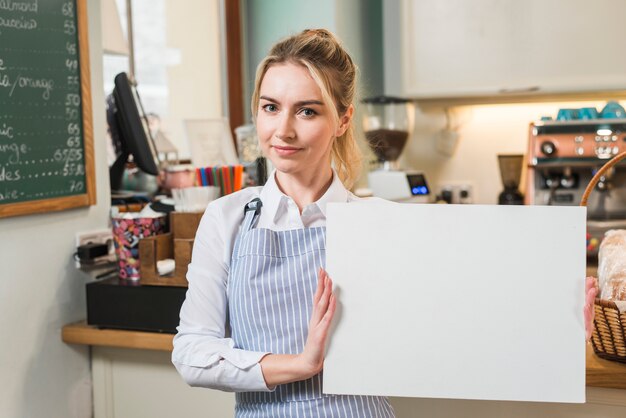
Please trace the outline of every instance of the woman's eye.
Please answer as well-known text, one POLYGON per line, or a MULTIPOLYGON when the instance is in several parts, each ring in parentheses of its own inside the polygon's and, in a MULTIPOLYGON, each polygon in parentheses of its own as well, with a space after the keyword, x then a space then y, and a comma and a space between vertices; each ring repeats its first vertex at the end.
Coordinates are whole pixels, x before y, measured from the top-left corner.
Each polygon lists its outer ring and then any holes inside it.
POLYGON ((275 105, 271 104, 267 104, 267 105, 262 106, 263 109, 268 112, 275 112, 277 109, 275 105))
POLYGON ((312 109, 308 108, 304 108, 303 110, 302 108, 301 114, 306 117, 311 117, 315 115, 317 113, 312 109))

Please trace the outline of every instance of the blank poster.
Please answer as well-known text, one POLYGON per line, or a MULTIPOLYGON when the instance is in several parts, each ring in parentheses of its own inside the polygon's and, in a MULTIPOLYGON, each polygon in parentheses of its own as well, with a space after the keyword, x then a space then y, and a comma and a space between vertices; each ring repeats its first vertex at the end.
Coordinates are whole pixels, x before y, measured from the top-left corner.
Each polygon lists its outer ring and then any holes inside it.
POLYGON ((581 207, 446 205, 401 204, 377 201, 329 204, 327 212, 327 269, 337 288, 339 302, 324 366, 324 393, 440 398, 574 402, 585 402, 585 334, 583 318, 585 265, 586 209, 581 207))

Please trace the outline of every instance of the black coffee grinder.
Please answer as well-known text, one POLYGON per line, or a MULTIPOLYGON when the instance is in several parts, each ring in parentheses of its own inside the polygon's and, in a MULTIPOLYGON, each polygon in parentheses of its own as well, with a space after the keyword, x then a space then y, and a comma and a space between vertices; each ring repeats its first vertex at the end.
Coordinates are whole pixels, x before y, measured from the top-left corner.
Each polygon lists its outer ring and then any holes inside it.
POLYGON ((519 190, 521 176, 524 157, 523 155, 498 155, 499 167, 504 190, 498 195, 498 205, 524 205, 524 197, 519 190))

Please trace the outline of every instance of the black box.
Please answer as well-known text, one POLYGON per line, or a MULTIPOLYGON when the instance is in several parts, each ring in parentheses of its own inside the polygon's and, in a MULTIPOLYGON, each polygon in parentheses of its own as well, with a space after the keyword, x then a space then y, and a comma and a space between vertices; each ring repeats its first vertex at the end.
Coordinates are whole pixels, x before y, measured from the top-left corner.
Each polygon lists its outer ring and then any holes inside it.
POLYGON ((179 313, 187 291, 187 287, 159 286, 143 286, 139 283, 116 278, 86 284, 87 308, 87 324, 104 328, 113 328, 170 333, 175 333, 179 322, 179 313))

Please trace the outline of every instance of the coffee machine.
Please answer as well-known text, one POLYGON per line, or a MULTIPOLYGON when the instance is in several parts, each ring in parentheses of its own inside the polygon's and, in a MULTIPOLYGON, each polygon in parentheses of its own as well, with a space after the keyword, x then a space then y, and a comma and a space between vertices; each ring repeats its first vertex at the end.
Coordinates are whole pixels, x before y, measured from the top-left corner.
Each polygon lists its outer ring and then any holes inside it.
MULTIPOLYGON (((580 204, 584 190, 597 170, 612 157, 626 150, 626 119, 590 119, 592 120, 538 121, 530 124, 528 148, 528 173, 525 198, 527 204, 576 206, 580 204)), ((594 258, 597 254, 599 245, 607 229, 626 229, 626 165, 620 163, 600 179, 589 198, 587 206, 587 255, 594 258)))
POLYGON ((401 202, 426 203, 430 201, 431 194, 424 173, 419 171, 399 169, 397 162, 413 129, 412 107, 409 100, 395 97, 379 96, 371 98, 364 99, 363 129, 368 144, 376 156, 380 167, 372 171, 368 175, 369 186, 374 196, 389 200, 401 202))

